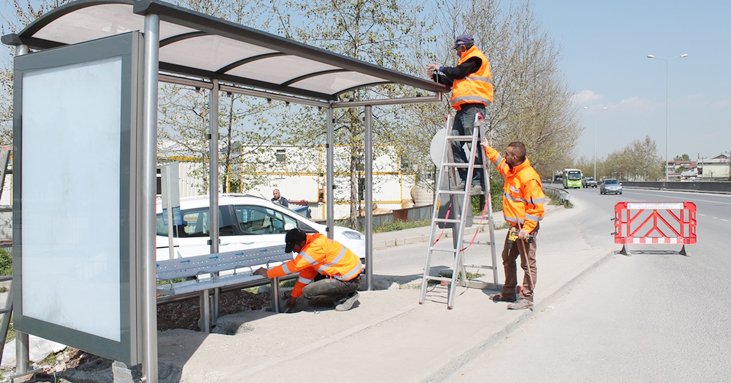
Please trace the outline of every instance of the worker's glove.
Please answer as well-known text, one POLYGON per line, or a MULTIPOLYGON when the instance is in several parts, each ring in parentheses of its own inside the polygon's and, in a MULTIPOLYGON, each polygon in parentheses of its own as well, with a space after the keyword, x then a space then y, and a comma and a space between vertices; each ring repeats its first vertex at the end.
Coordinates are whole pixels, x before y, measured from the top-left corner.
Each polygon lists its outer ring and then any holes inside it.
POLYGON ((518 235, 519 239, 523 239, 524 240, 529 238, 530 237, 530 233, 528 230, 522 229, 521 229, 518 235))

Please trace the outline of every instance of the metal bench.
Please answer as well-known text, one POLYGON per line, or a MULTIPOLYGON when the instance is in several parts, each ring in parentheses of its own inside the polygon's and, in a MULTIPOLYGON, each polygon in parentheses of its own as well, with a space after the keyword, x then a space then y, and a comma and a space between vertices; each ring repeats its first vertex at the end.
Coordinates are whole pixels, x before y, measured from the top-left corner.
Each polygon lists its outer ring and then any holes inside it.
MULTIPOLYGON (((283 245, 219 253, 160 261, 156 261, 157 280, 163 282, 157 285, 158 301, 164 301, 171 298, 200 293, 201 301, 201 330, 209 331, 210 313, 209 290, 213 290, 217 293, 214 302, 214 314, 218 314, 217 294, 220 288, 227 287, 252 287, 270 283, 269 279, 253 274, 256 268, 264 266, 269 267, 292 259, 291 254, 284 253, 283 245)), ((274 311, 279 313, 279 278, 271 279, 274 311)))

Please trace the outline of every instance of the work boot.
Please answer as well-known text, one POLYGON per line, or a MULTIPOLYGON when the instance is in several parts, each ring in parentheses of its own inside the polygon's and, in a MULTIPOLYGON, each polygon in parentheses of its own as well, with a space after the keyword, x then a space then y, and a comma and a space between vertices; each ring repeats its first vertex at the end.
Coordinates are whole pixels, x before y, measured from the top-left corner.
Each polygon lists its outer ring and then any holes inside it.
POLYGON ((501 293, 502 294, 495 294, 491 296, 490 297, 493 302, 516 302, 516 298, 515 296, 511 296, 505 295, 501 293))
POLYGON ((483 194, 482 193, 483 190, 481 185, 472 185, 472 187, 470 191, 470 194, 471 196, 483 194))
POLYGON ((523 298, 520 298, 516 303, 512 303, 507 306, 507 309, 511 310, 515 310, 532 309, 533 307, 533 302, 527 299, 523 298))
POLYGON ((358 300, 359 296, 358 292, 356 291, 348 297, 340 300, 341 301, 338 301, 335 307, 336 312, 337 311, 349 311, 358 300))

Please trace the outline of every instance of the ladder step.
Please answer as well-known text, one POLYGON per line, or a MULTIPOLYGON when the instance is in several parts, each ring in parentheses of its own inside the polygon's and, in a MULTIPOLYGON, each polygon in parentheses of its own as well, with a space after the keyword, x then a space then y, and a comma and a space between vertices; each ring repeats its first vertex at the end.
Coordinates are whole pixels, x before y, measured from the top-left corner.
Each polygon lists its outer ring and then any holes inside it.
POLYGON ((450 253, 454 253, 458 250, 451 248, 443 248, 429 247, 429 250, 432 251, 445 252, 450 253))
POLYGON ((461 223, 461 220, 455 219, 440 218, 436 218, 435 217, 434 222, 454 223, 461 223))
POLYGON ((12 206, 0 206, 0 212, 11 212, 13 211, 12 206))
POLYGON ((449 166, 457 168, 469 168, 469 163, 442 163, 442 166, 448 167, 449 166))
POLYGON ((470 136, 446 136, 447 141, 448 140, 463 141, 472 141, 473 137, 474 136, 468 135, 470 136))
POLYGON ((439 190, 438 189, 437 194, 452 194, 459 195, 464 194, 467 192, 463 190, 439 190))

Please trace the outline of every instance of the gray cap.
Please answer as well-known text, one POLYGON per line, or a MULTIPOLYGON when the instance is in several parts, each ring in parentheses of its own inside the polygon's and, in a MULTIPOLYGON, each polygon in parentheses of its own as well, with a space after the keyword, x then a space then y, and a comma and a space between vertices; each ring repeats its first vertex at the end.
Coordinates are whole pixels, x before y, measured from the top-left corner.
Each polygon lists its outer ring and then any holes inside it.
POLYGON ((458 36, 455 40, 455 44, 452 49, 455 49, 460 46, 470 46, 474 44, 474 38, 470 35, 467 34, 463 34, 458 36))

